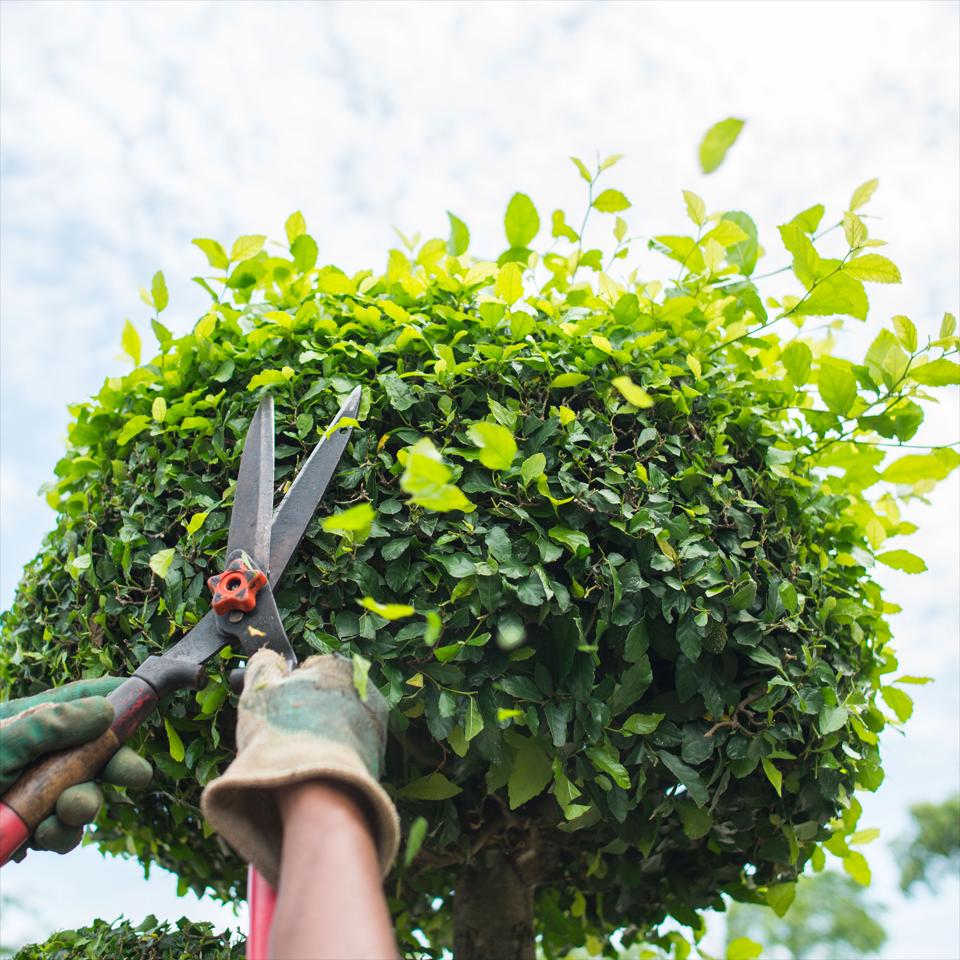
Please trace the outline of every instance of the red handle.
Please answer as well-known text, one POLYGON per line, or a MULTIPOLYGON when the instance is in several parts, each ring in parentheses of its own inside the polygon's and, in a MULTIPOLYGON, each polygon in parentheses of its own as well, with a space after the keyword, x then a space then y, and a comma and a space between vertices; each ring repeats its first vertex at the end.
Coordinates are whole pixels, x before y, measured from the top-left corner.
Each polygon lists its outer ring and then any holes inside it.
POLYGON ((249 567, 243 560, 238 558, 230 562, 223 573, 208 578, 207 583, 213 597, 211 607, 220 616, 234 610, 249 612, 255 608, 257 592, 267 583, 267 577, 261 570, 249 567))
POLYGON ((5 864, 29 837, 30 829, 17 813, 4 803, 0 802, 0 866, 5 864))
POLYGON ((249 930, 246 947, 246 960, 269 960, 269 942, 276 901, 276 892, 257 870, 251 865, 248 870, 248 888, 249 930))

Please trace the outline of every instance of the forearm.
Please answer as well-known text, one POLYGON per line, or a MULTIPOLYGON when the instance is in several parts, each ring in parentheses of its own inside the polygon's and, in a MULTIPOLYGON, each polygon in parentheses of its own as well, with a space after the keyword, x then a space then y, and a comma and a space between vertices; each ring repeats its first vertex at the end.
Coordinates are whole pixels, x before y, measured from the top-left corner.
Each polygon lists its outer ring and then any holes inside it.
POLYGON ((377 849, 367 817, 350 792, 329 781, 318 780, 277 790, 277 799, 284 831, 279 887, 271 941, 271 957, 284 960, 391 960, 398 956, 391 923, 383 894, 377 849))

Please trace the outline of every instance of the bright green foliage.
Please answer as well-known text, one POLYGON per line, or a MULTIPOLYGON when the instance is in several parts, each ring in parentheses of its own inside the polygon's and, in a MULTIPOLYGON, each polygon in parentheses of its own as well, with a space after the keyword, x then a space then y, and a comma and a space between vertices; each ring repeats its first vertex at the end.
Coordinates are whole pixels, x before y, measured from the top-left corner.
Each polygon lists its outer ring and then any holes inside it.
MULTIPOLYGON (((277 415, 277 482, 283 488, 351 390, 363 387, 358 423, 325 507, 330 517, 312 525, 276 596, 297 653, 339 651, 353 656, 357 685, 376 684, 392 706, 387 785, 399 807, 412 851, 390 886, 398 934, 405 945, 419 927, 438 949, 450 942, 450 892, 470 849, 534 850, 544 872, 537 896, 537 924, 547 956, 602 943, 616 927, 631 925, 626 945, 668 914, 698 928, 697 908, 720 905, 722 896, 783 901, 791 881, 825 841, 861 875, 860 854, 847 846, 860 810, 852 791, 881 785, 877 733, 908 715, 908 696, 883 678, 896 669, 885 601, 871 575, 878 553, 910 565, 887 541, 912 531, 899 515, 900 500, 925 493, 957 465, 953 450, 884 461, 890 447, 912 440, 958 346, 947 322, 936 342, 901 316, 860 361, 830 356, 831 341, 804 329, 805 317, 866 317, 865 281, 894 274, 844 245, 840 229, 821 242, 822 205, 805 210, 779 231, 797 282, 761 291, 750 278, 761 252, 757 227, 744 212, 708 212, 707 200, 685 197, 697 235, 658 234, 651 246, 665 255, 663 281, 613 267, 630 253, 626 224, 613 218, 614 249, 587 248, 559 210, 548 238, 531 198, 517 193, 505 214, 508 248, 495 264, 464 253, 469 234, 451 217, 451 236, 391 250, 382 273, 318 266, 302 216, 290 217, 286 256, 252 235, 229 246, 198 239, 212 269, 210 309, 183 338, 154 323, 160 350, 125 377, 110 378, 93 401, 73 407, 68 450, 47 495, 58 524, 29 568, 4 626, 0 671, 16 695, 84 674, 126 673, 193 623, 209 608, 205 579, 222 559, 241 439, 263 391, 274 393, 277 415)), ((202 828, 198 793, 230 756, 235 701, 223 679, 232 655, 225 650, 202 693, 176 695, 159 718, 137 740, 159 771, 152 791, 137 807, 114 795, 100 820, 100 848, 169 865, 188 886, 231 897, 242 887, 242 867, 202 828)), ((617 155, 589 168, 574 160, 589 189, 581 222, 626 208, 623 193, 594 189, 617 155)), ((862 220, 850 232, 857 244, 870 243, 862 220)))
POLYGON ((735 118, 729 118, 719 122, 710 128, 705 135, 700 145, 699 156, 702 172, 708 174, 712 172, 722 164, 727 152, 737 139, 744 125, 745 121, 735 118))
POLYGON ((159 922, 152 914, 136 926, 122 919, 110 923, 97 919, 88 927, 57 932, 43 943, 24 946, 13 955, 13 960, 100 960, 108 956, 125 960, 243 960, 245 949, 243 941, 229 931, 215 932, 212 923, 193 922, 184 917, 175 923, 159 922))
MULTIPOLYGON (((878 918, 880 908, 868 901, 862 887, 839 873, 825 872, 817 875, 801 877, 788 909, 781 912, 746 904, 733 904, 728 913, 727 942, 727 960, 739 955, 744 939, 754 937, 768 950, 779 947, 785 948, 791 957, 803 960, 812 956, 827 956, 837 959, 877 956, 887 939, 887 934, 878 918)), ((758 951, 747 955, 757 957, 767 955, 758 951)))
POLYGON ((900 888, 909 894, 919 882, 933 890, 937 890, 940 879, 955 877, 960 870, 960 795, 955 794, 939 804, 923 803, 913 805, 910 809, 912 824, 911 836, 903 838, 896 843, 898 857, 901 865, 900 888))

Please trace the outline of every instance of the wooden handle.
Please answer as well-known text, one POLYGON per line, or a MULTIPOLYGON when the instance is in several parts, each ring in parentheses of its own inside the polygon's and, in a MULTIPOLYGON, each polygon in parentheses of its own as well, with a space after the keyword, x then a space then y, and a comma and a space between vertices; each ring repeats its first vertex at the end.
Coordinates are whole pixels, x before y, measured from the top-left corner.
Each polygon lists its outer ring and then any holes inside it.
MULTIPOLYGON (((76 747, 48 755, 26 771, 3 796, 3 802, 26 826, 31 834, 41 821, 53 812, 58 797, 68 787, 91 780, 96 775, 147 715, 156 707, 158 700, 157 694, 147 682, 135 676, 128 679, 107 697, 114 705, 115 715, 111 727, 98 738, 76 747)), ((9 844, 5 837, 3 844, 4 852, 9 844)), ((15 851, 16 847, 9 851, 8 857, 15 851)))

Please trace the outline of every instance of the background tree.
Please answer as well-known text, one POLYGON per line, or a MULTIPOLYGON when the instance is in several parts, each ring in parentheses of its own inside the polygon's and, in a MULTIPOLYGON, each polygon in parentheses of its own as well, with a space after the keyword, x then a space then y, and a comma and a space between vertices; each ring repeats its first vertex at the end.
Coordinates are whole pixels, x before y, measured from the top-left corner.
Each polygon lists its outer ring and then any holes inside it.
MULTIPOLYGON (((855 878, 868 872, 863 855, 851 847, 861 807, 852 794, 882 783, 877 734, 912 711, 889 641, 888 604, 870 574, 876 562, 919 573, 923 560, 885 541, 910 532, 897 504, 928 490, 960 461, 950 447, 884 458, 916 434, 930 390, 958 382, 953 316, 928 335, 901 315, 856 364, 831 354, 840 317, 867 318, 866 282, 896 282, 900 275, 858 213, 877 186, 862 184, 835 225, 819 233, 824 207, 808 207, 779 229, 800 291, 762 295, 755 272, 762 250, 753 220, 740 210, 709 213, 701 197, 683 194, 693 234, 658 234, 649 247, 670 259, 664 281, 629 271, 628 197, 597 183, 618 157, 588 167, 573 161, 589 192, 578 230, 554 210, 546 243, 535 204, 516 193, 505 212, 506 249, 495 262, 468 256, 468 227, 452 214, 449 239, 406 240, 379 274, 316 266, 317 247, 299 213, 288 218, 286 247, 275 253, 260 235, 197 241, 214 273, 198 278, 212 304, 189 334, 175 338, 160 319, 169 298, 160 272, 148 294, 159 351, 142 364, 140 334, 128 323, 122 341, 135 369, 74 409, 67 453, 47 494, 59 522, 28 569, 3 631, 0 671, 16 695, 84 673, 126 672, 207 610, 204 579, 223 550, 237 447, 262 390, 276 394, 278 483, 290 476, 348 391, 363 385, 360 421, 336 483, 337 512, 314 525, 277 598, 298 652, 339 650, 353 655, 358 686, 375 682, 393 707, 388 772, 408 836, 405 857, 389 888, 398 934, 408 951, 432 956, 451 943, 459 957, 533 957, 535 933, 549 957, 579 945, 599 954, 617 929, 629 948, 669 914, 700 932, 699 910, 732 899, 780 903, 825 842, 855 878), (586 225, 599 215, 613 221, 607 252, 585 242, 586 225)), ((228 649, 202 692, 174 697, 139 741, 159 771, 152 792, 137 805, 114 791, 95 835, 102 849, 169 865, 189 887, 232 898, 243 889, 239 862, 206 832, 196 804, 200 788, 229 756, 233 705, 223 674, 234 655, 228 649)), ((743 124, 725 120, 703 141, 703 168, 715 167, 743 124)))
POLYGON ((910 894, 918 883, 922 883, 932 890, 936 890, 939 883, 944 877, 960 877, 960 795, 953 795, 939 804, 923 803, 911 806, 910 815, 913 821, 912 835, 903 838, 895 846, 901 866, 900 887, 906 893, 910 894))
POLYGON ((727 935, 728 955, 736 951, 730 949, 737 939, 747 937, 763 944, 765 956, 773 956, 776 948, 783 947, 794 960, 815 960, 819 957, 835 960, 863 957, 876 957, 886 941, 887 935, 877 916, 882 907, 868 901, 865 888, 847 876, 834 872, 826 872, 801 877, 797 883, 795 898, 782 917, 768 907, 738 903, 731 905, 727 915, 727 935))

